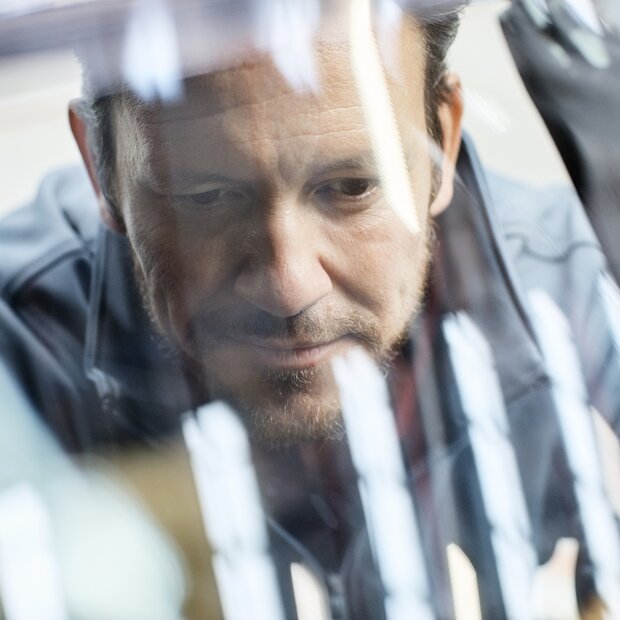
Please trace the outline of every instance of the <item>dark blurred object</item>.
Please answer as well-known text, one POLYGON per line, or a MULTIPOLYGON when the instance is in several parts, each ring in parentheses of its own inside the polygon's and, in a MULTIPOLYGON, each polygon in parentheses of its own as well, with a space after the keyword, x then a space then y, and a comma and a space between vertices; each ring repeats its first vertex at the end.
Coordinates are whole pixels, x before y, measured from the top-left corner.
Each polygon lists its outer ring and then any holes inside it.
POLYGON ((555 1, 546 3, 532 0, 516 0, 502 18, 502 27, 518 69, 529 93, 542 116, 557 146, 602 246, 616 281, 620 281, 620 244, 617 239, 620 229, 620 126, 618 117, 620 106, 620 41, 611 22, 614 11, 610 2, 602 3, 609 9, 598 18, 586 19, 572 8, 574 3, 555 1))

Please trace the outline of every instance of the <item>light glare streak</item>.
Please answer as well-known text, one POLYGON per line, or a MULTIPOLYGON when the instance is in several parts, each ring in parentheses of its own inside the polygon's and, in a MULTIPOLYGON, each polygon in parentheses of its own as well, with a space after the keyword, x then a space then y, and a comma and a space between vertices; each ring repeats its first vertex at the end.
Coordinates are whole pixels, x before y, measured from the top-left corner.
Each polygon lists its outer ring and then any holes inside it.
POLYGON ((357 0, 350 3, 350 45, 353 70, 372 144, 376 157, 386 199, 389 205, 412 234, 419 234, 420 228, 413 192, 411 186, 405 157, 382 63, 373 32, 371 6, 370 0, 357 0))
POLYGON ((541 290, 533 290, 529 295, 535 329, 550 376, 553 382, 553 394, 559 419, 560 427, 570 469, 574 478, 575 493, 580 511, 589 554, 594 570, 595 583, 599 594, 608 608, 605 618, 620 618, 620 537, 610 504, 606 494, 592 416, 589 408, 586 389, 577 352, 567 319, 547 293, 541 290))
POLYGON ((430 603, 428 580, 417 521, 411 496, 406 486, 406 475, 402 459, 398 437, 385 380, 372 360, 361 349, 356 349, 333 361, 334 374, 339 389, 341 406, 353 461, 358 477, 358 482, 372 550, 385 591, 385 611, 388 620, 408 619, 429 620, 435 618, 430 603))
POLYGON ((536 617, 542 620, 580 620, 580 616, 575 587, 576 579, 576 567, 579 550, 579 542, 573 538, 562 538, 557 541, 553 555, 545 564, 538 567, 536 571, 532 596, 535 603, 536 617))
POLYGON ((221 401, 201 407, 196 417, 188 416, 183 423, 183 433, 189 452, 206 532, 213 549, 213 564, 221 602, 226 620, 285 620, 276 572, 270 555, 266 525, 257 481, 251 460, 249 444, 245 430, 232 409, 221 401))
POLYGON ((599 290, 611 332, 618 362, 620 364, 620 291, 615 283, 608 274, 602 274, 599 279, 599 290))
POLYGON ((257 39, 260 45, 268 50, 282 75, 297 92, 309 91, 316 92, 319 88, 319 81, 314 52, 313 39, 320 22, 320 3, 316 0, 301 0, 294 2, 287 0, 268 0, 258 5, 257 39))
POLYGON ((512 620, 526 620, 534 617, 529 594, 536 565, 536 552, 533 545, 531 527, 516 457, 509 435, 509 426, 501 390, 490 347, 481 331, 465 313, 459 313, 444 320, 443 327, 465 415, 468 422, 468 432, 475 461, 486 513, 491 527, 491 539, 507 617, 512 620))
POLYGON ((130 17, 123 53, 123 75, 138 95, 145 101, 152 101, 158 98, 164 101, 175 100, 182 96, 182 72, 173 13, 163 0, 138 0, 130 17))

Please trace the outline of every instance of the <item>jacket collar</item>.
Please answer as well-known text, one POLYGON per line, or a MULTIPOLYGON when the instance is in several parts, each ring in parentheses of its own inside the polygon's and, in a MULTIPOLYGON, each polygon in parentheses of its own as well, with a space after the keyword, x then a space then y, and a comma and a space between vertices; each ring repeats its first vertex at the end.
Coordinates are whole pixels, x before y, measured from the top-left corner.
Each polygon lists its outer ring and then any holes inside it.
POLYGON ((133 405, 130 412, 123 411, 124 416, 134 411, 137 417, 145 409, 152 415, 174 418, 195 405, 190 383, 180 364, 168 354, 158 340, 142 303, 134 278, 129 244, 126 237, 112 232, 101 225, 96 245, 90 303, 88 313, 84 364, 86 373, 95 384, 101 398, 130 401, 133 405))
POLYGON ((529 317, 524 293, 509 256, 496 213, 501 206, 495 203, 488 188, 487 181, 474 147, 468 136, 464 136, 458 162, 454 197, 450 207, 437 218, 438 241, 434 254, 430 286, 436 309, 442 316, 463 311, 476 323, 490 345, 507 403, 514 401, 547 378, 543 362, 529 317))

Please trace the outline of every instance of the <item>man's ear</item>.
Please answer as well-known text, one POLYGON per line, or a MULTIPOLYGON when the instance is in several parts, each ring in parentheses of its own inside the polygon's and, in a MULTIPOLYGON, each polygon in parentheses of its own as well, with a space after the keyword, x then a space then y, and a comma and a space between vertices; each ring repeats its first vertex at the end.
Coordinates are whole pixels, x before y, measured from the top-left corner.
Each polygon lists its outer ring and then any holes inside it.
POLYGON ((70 127, 79 150, 97 199, 98 204, 101 217, 106 226, 116 232, 123 234, 126 233, 124 224, 115 212, 108 200, 102 191, 97 174, 92 151, 89 143, 87 123, 80 113, 78 100, 72 100, 69 104, 68 114, 70 127))
POLYGON ((430 213, 434 218, 447 208, 452 200, 454 189, 455 169, 461 143, 461 125, 463 110, 463 100, 460 79, 454 74, 448 74, 446 78, 447 90, 444 101, 439 105, 438 116, 442 130, 443 142, 441 146, 442 155, 441 168, 441 176, 438 190, 430 207, 430 213))

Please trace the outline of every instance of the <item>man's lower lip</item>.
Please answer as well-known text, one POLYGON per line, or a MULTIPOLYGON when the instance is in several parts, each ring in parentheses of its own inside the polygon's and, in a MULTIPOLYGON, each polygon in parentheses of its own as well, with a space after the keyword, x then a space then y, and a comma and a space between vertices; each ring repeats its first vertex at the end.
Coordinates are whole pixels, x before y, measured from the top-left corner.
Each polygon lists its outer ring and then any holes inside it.
POLYGON ((292 349, 286 349, 272 348, 251 343, 241 343, 257 357, 261 364, 267 367, 284 370, 299 370, 318 366, 325 362, 343 350, 343 345, 346 343, 344 337, 330 342, 314 346, 292 349))

